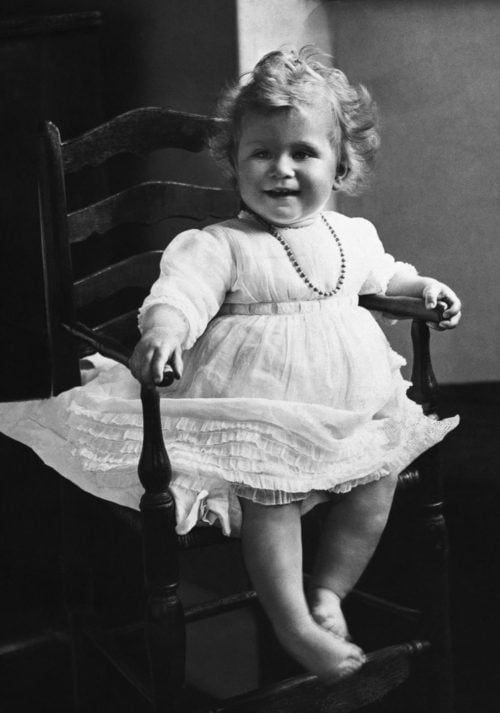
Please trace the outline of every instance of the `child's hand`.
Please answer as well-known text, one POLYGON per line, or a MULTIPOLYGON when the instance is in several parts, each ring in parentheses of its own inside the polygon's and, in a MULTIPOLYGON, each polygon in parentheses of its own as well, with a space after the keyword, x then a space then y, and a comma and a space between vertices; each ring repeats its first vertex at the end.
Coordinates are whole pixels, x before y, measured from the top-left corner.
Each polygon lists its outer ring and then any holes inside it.
POLYGON ((425 302, 425 306, 430 309, 437 307, 439 303, 444 307, 443 318, 439 323, 428 323, 434 329, 442 330, 455 328, 459 322, 461 317, 461 301, 451 288, 444 284, 432 279, 424 288, 422 292, 422 296, 425 302))
POLYGON ((160 385, 164 377, 164 371, 167 364, 172 366, 175 378, 179 379, 182 374, 183 366, 179 339, 173 330, 163 327, 153 327, 145 331, 141 339, 136 346, 129 363, 132 374, 143 384, 147 386, 160 385))

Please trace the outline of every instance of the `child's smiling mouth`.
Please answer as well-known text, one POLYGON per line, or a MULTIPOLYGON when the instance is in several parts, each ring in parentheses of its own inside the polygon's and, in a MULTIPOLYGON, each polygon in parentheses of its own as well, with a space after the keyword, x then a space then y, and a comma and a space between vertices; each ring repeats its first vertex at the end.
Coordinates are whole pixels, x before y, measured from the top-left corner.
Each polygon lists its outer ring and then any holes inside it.
POLYGON ((274 188, 276 189, 265 190, 264 193, 269 196, 273 198, 280 198, 293 196, 297 196, 300 192, 298 190, 286 189, 274 188))

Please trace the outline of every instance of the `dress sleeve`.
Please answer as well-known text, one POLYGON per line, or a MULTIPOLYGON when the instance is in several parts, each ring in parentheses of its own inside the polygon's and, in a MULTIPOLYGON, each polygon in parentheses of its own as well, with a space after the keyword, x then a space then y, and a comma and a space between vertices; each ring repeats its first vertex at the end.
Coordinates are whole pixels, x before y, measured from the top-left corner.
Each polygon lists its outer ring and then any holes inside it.
POLYGON ((138 320, 141 332, 144 315, 152 305, 164 304, 172 307, 181 313, 189 328, 183 347, 189 349, 203 332, 210 320, 215 316, 224 300, 227 293, 236 280, 236 262, 230 242, 224 231, 213 231, 192 229, 179 234, 165 249, 160 262, 160 276, 153 285, 150 292, 139 311, 138 320))
POLYGON ((359 294, 368 294, 385 293, 389 282, 396 273, 405 272, 410 275, 416 275, 417 271, 414 266, 404 262, 396 261, 393 256, 385 252, 384 248, 375 228, 371 222, 359 218, 361 231, 360 240, 360 246, 366 260, 366 265, 367 271, 365 279, 360 289, 359 294))

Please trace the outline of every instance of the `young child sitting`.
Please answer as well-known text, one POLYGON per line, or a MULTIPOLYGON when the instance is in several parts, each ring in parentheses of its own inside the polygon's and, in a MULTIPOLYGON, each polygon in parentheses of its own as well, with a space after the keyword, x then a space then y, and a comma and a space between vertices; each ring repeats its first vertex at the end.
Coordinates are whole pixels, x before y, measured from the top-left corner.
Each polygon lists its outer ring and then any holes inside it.
POLYGON ((319 60, 309 49, 298 53, 277 51, 264 56, 248 79, 226 93, 221 110, 227 121, 212 145, 216 156, 223 162, 241 196, 243 208, 235 219, 181 233, 165 248, 159 276, 140 311, 141 338, 129 364, 135 380, 121 364, 103 370, 90 382, 11 417, 10 435, 31 445, 48 464, 93 494, 137 507, 140 494, 136 471, 141 442, 141 411, 138 381, 148 385, 160 384, 167 363, 180 379, 162 392, 161 406, 165 439, 173 467, 172 491, 176 500, 178 533, 185 533, 199 522, 218 523, 226 534, 241 534, 245 562, 254 586, 284 648, 308 670, 328 683, 355 672, 365 661, 364 653, 350 640, 341 605, 370 560, 386 524, 399 472, 454 427, 457 419, 431 420, 406 395, 408 384, 399 373, 404 360, 393 352, 372 314, 358 305, 358 296, 369 292, 421 297, 429 308, 445 303, 440 329, 454 328, 460 320, 460 301, 449 287, 386 254, 372 224, 361 218, 350 218, 325 208, 332 190, 357 192, 370 170, 378 145, 375 110, 367 90, 351 86, 343 73, 319 60), (308 592, 303 587, 300 517, 319 502, 331 502, 308 592))
POLYGON ((378 145, 373 106, 366 90, 351 87, 340 70, 325 67, 307 54, 273 52, 258 62, 249 82, 228 93, 223 109, 229 126, 215 144, 239 190, 244 208, 237 219, 179 236, 164 252, 160 275, 141 311, 142 336, 131 361, 132 372, 144 384, 160 383, 169 360, 182 380, 172 396, 196 400, 198 422, 189 435, 203 488, 211 477, 227 480, 239 499, 243 515, 241 531, 245 560, 251 579, 284 647, 311 671, 329 681, 353 672, 363 664, 364 654, 350 641, 340 604, 365 569, 386 524, 399 471, 419 453, 442 438, 451 425, 429 421, 405 395, 407 386, 399 374, 400 359, 390 348, 372 316, 358 306, 358 294, 386 291, 389 295, 421 296, 429 308, 446 302, 441 328, 453 328, 460 318, 460 302, 451 289, 386 255, 371 223, 323 210, 333 190, 357 190, 369 168, 378 145), (331 506, 306 601, 302 580, 301 514, 314 503, 339 492, 343 496, 331 506))

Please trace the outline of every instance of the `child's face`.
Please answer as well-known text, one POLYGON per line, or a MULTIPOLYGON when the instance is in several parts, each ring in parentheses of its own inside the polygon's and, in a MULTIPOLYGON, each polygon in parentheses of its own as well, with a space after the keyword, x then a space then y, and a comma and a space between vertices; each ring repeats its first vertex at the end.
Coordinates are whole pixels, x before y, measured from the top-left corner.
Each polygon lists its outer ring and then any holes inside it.
POLYGON ((251 114, 244 119, 236 156, 235 166, 240 194, 246 205, 267 221, 279 226, 292 225, 313 219, 322 209, 330 196, 337 169, 338 155, 330 139, 332 119, 330 109, 319 103, 317 105, 279 108, 266 114, 251 114))

